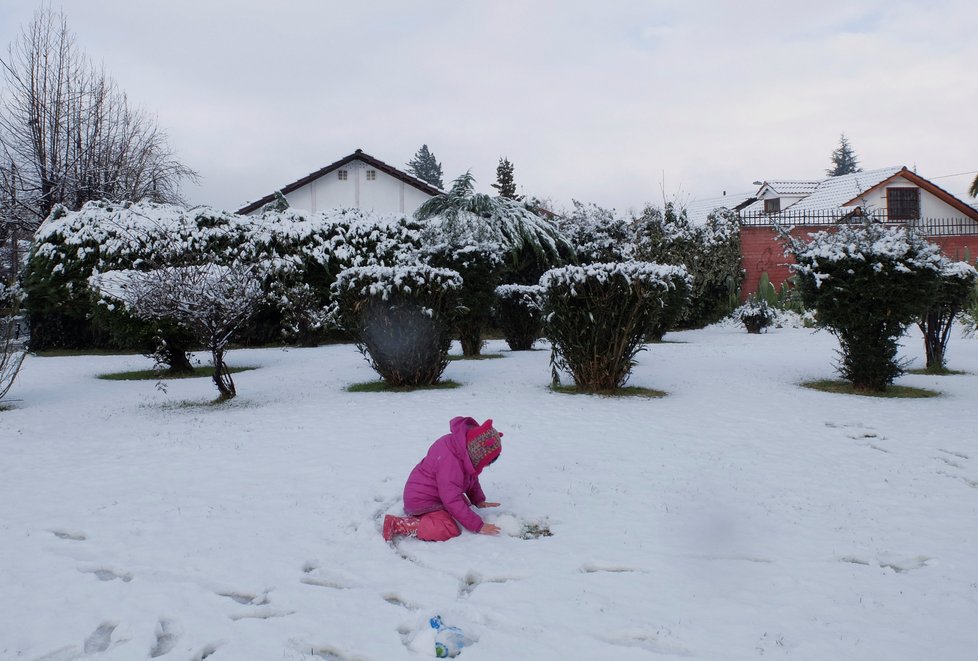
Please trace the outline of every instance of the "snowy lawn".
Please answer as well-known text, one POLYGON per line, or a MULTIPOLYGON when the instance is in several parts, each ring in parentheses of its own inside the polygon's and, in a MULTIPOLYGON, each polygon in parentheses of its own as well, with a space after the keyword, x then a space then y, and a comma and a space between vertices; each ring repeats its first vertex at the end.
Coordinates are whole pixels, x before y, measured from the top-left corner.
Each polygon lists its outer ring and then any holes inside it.
MULTIPOLYGON (((352 346, 231 351, 228 363, 260 367, 234 376, 240 397, 222 406, 199 405, 217 396, 208 379, 172 380, 164 394, 151 382, 98 381, 97 374, 148 367, 143 356, 29 357, 0 422, 0 659, 346 660, 423 658, 406 644, 434 613, 478 640, 462 652, 461 659, 658 659, 668 655, 704 659, 975 659, 978 612, 978 341, 953 338, 948 365, 971 374, 942 377, 906 375, 898 383, 941 390, 939 398, 899 400, 836 395, 800 388, 800 381, 834 377, 835 339, 823 332, 783 328, 758 336, 716 327, 675 334, 641 354, 631 384, 667 391, 664 399, 592 397, 549 392, 548 352, 510 353, 500 341, 486 347, 503 359, 451 362, 444 376, 464 384, 459 389, 395 393, 349 393, 345 386, 371 380, 374 374, 352 346), (492 417, 503 434, 503 456, 481 479, 489 499, 503 501, 501 511, 483 510, 508 533, 497 538, 468 534, 446 543, 383 542, 379 523, 386 512, 400 513, 400 492, 410 470, 455 416, 492 417), (553 536, 522 540, 519 533, 530 524, 550 529, 553 536)), ((922 344, 914 331, 904 350, 922 366, 922 344)))

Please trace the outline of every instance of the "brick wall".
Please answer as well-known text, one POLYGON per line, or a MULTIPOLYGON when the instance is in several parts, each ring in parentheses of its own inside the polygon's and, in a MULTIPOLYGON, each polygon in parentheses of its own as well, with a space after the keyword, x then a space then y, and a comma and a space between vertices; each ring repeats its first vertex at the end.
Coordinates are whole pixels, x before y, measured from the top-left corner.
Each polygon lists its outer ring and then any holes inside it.
MULTIPOLYGON (((756 292, 761 274, 766 272, 775 288, 780 289, 782 283, 792 275, 788 265, 795 262, 793 257, 783 255, 783 245, 773 228, 761 226, 741 226, 741 242, 742 264, 746 272, 741 288, 741 301, 745 301, 749 294, 756 292)), ((928 239, 940 246, 945 255, 952 259, 963 260, 969 255, 973 265, 978 255, 978 236, 950 236, 948 237, 935 237, 928 239)), ((829 227, 807 226, 792 230, 792 236, 802 239, 807 239, 810 233, 822 230, 829 227)))

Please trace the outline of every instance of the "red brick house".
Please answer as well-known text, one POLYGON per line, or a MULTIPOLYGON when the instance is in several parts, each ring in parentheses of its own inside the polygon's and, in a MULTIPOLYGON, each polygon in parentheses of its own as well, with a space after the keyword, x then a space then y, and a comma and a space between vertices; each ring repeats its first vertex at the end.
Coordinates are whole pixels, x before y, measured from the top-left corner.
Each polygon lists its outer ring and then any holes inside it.
POLYGON ((739 203, 726 207, 738 211, 741 221, 741 250, 746 276, 741 288, 741 299, 756 290, 761 274, 766 272, 777 288, 791 275, 789 264, 794 260, 784 255, 782 242, 778 238, 777 227, 791 228, 791 235, 803 238, 809 233, 826 229, 859 216, 867 216, 879 222, 917 227, 931 241, 938 244, 948 257, 959 260, 978 257, 978 210, 931 182, 904 167, 892 167, 838 176, 818 181, 765 181, 750 198, 731 197, 739 203))

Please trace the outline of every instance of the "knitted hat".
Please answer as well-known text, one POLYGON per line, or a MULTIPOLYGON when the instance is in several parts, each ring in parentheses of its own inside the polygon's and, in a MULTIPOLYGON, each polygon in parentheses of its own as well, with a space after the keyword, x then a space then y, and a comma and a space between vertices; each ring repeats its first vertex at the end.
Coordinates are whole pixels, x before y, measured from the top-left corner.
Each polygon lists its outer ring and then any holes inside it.
POLYGON ((482 425, 470 428, 466 431, 467 449, 473 466, 477 474, 501 454, 501 438, 502 434, 493 428, 492 419, 488 419, 482 425))

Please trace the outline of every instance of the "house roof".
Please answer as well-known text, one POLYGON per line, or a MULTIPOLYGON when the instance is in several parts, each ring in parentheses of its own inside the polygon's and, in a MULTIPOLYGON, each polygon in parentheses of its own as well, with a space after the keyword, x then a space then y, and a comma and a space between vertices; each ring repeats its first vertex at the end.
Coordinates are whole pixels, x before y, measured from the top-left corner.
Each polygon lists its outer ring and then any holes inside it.
POLYGON ((710 213, 720 208, 725 208, 737 211, 754 201, 754 192, 744 192, 724 195, 719 197, 705 198, 690 201, 685 207, 687 218, 693 225, 702 225, 706 223, 710 213))
POLYGON ((443 194, 441 190, 368 154, 357 148, 355 152, 341 159, 303 177, 281 188, 274 192, 246 205, 237 211, 238 214, 246 214, 256 210, 274 200, 276 191, 286 195, 310 183, 355 160, 361 161, 387 174, 432 196, 443 194))
POLYGON ((821 182, 817 180, 771 180, 763 183, 768 186, 781 195, 797 196, 801 195, 806 196, 814 192, 821 182))
MULTIPOLYGON (((864 207, 868 204, 862 197, 870 190, 899 177, 923 189, 970 218, 978 221, 978 210, 926 179, 909 170, 904 166, 893 166, 873 170, 857 172, 828 178, 818 182, 816 188, 807 196, 795 203, 781 209, 781 212, 797 213, 812 212, 837 212, 842 215, 852 212, 856 207, 864 207)), ((763 211, 763 201, 759 200, 741 210, 749 214, 763 211)), ((775 187, 776 182, 771 181, 764 184, 761 189, 767 186, 775 187)))
POLYGON ((820 211, 852 206, 861 206, 859 198, 862 194, 897 174, 906 169, 898 166, 866 171, 862 171, 823 179, 813 193, 789 207, 793 211, 820 211))

